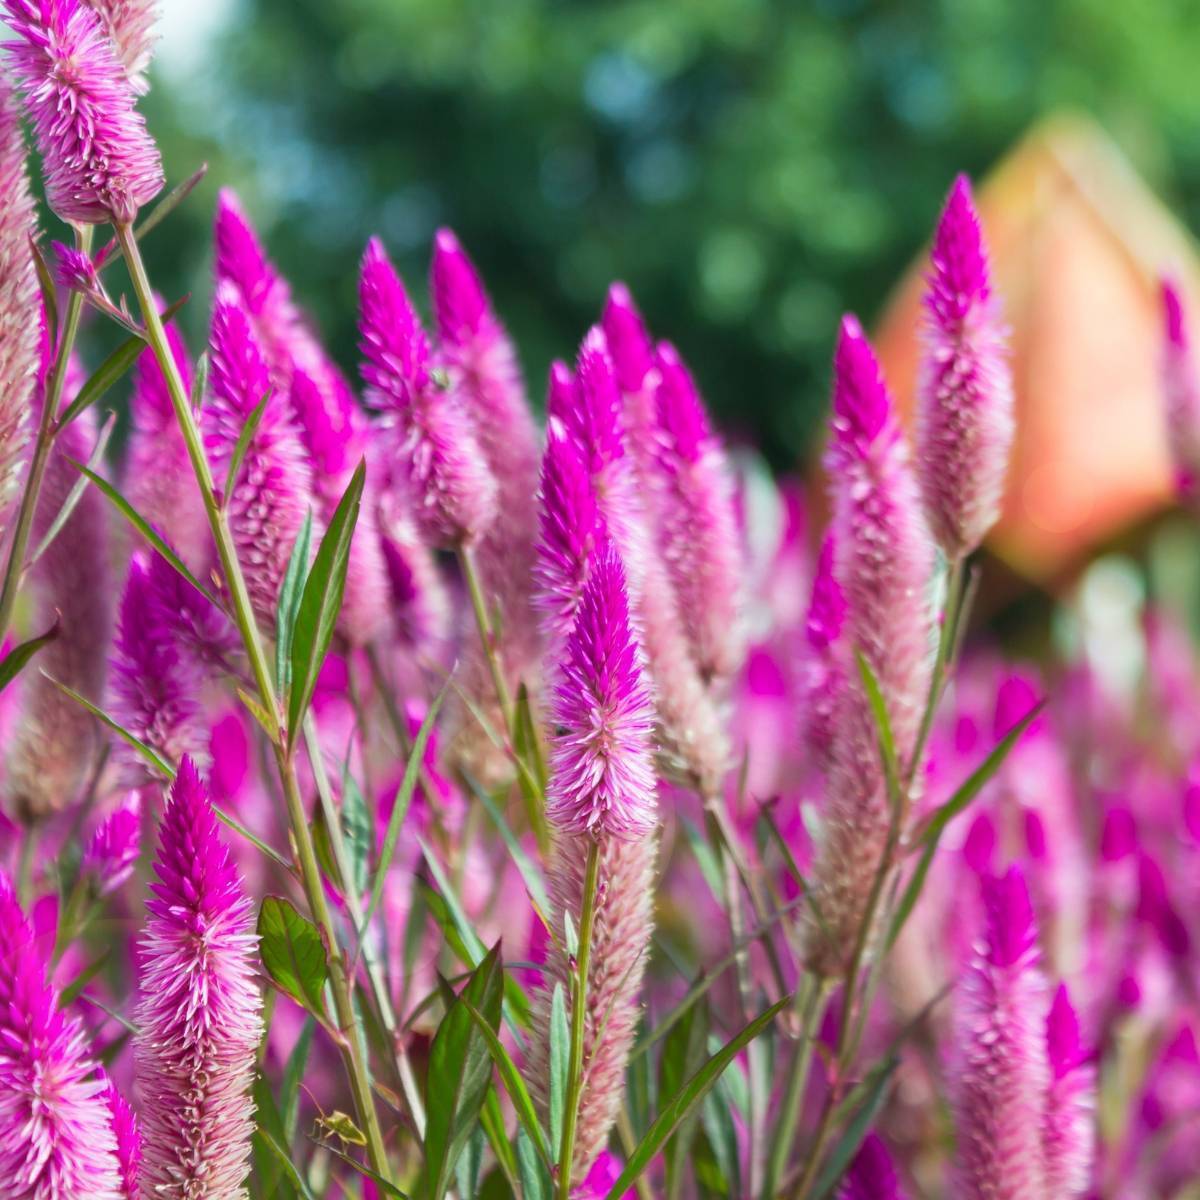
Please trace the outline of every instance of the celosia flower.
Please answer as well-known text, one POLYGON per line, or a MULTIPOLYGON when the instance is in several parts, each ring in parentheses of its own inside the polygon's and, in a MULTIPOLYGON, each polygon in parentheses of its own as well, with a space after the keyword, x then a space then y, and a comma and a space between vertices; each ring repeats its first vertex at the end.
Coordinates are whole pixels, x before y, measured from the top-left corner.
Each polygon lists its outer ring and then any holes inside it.
POLYGON ((165 182, 159 154, 136 107, 136 95, 100 17, 80 0, 3 0, 16 40, 6 45, 15 76, 29 112, 42 158, 48 205, 64 220, 86 224, 131 222, 140 207, 155 197, 165 182))
POLYGON ((39 290, 30 243, 37 233, 36 215, 25 164, 25 148, 15 104, 6 83, 0 79, 0 511, 4 510, 17 492, 28 435, 28 415, 39 357, 38 302, 39 290))
POLYGON ((8 879, 0 873, 0 1194, 8 1200, 50 1200, 86 1197, 90 1200, 126 1200, 111 1112, 105 1093, 107 1083, 90 1056, 80 1022, 59 1009, 57 995, 47 982, 46 965, 37 950, 32 928, 21 910, 8 879))
POLYGON ((864 1139, 840 1186, 837 1200, 906 1200, 906 1193, 899 1180, 891 1155, 882 1140, 875 1133, 869 1133, 864 1139))
POLYGON ((1060 985, 1055 994, 1046 1023, 1046 1036, 1050 1073, 1043 1139, 1045 1156, 1047 1195, 1058 1199, 1085 1195, 1090 1184, 1095 1141, 1094 1120, 1095 1088, 1094 1070, 1086 1060, 1081 1041, 1078 1017, 1072 1005, 1065 985, 1060 985))
POLYGON ((928 279, 926 344, 922 359, 917 441, 921 486, 933 531, 948 559, 960 559, 978 546, 999 515, 1014 427, 1012 383, 1003 329, 990 283, 987 253, 967 176, 959 176, 952 188, 934 238, 931 274, 928 279))
POLYGON ((846 668, 841 637, 846 615, 846 601, 834 574, 834 538, 827 534, 819 554, 805 626, 808 653, 804 663, 802 720, 806 745, 823 769, 829 767, 836 731, 836 712, 846 678, 846 668))
POLYGON ((261 998, 255 982, 256 957, 251 906, 193 763, 182 761, 162 818, 153 898, 148 900, 136 1021, 135 1066, 143 1135, 142 1194, 166 1197, 244 1197, 254 1119, 250 1091, 262 1029, 261 998))
POLYGON ((432 373, 429 347, 421 322, 380 241, 372 238, 364 254, 360 284, 362 372, 368 386, 367 399, 394 426, 402 481, 414 514, 433 544, 454 547, 474 541, 496 519, 496 483, 477 441, 472 422, 457 389, 444 386, 432 373))
POLYGON ((629 451, 634 461, 641 486, 648 490, 657 486, 656 446, 657 434, 657 376, 654 344, 627 286, 619 281, 610 286, 601 318, 601 323, 623 401, 624 424, 629 433, 629 451))
POLYGON ((52 244, 57 260, 57 281, 64 289, 79 291, 85 293, 100 292, 101 286, 94 262, 86 252, 55 240, 52 244))
POLYGON ((956 1014, 955 1114, 958 1143, 956 1196, 961 1200, 1023 1200, 1046 1195, 1043 1149, 1046 1095, 1050 1079, 1046 1042, 1047 989, 1038 964, 1037 933, 1028 891, 1020 871, 1014 867, 1004 876, 983 881, 986 933, 957 991, 956 1014))
POLYGON ((694 380, 673 346, 663 342, 657 349, 657 464, 662 477, 661 500, 658 510, 658 541, 673 583, 679 614, 703 679, 727 679, 739 665, 742 649, 740 633, 740 588, 744 570, 739 534, 733 505, 732 482, 721 441, 714 435, 694 380))
POLYGON ((103 18, 118 56, 126 72, 133 90, 140 96, 150 90, 146 73, 149 67, 156 39, 154 28, 157 17, 157 7, 153 0, 86 0, 87 4, 103 18))
POLYGON ((387 496, 380 505, 378 513, 381 545, 394 628, 401 642, 406 648, 427 653, 447 636, 449 605, 436 563, 431 552, 399 498, 387 496))
MULTIPOLYGON (((187 755, 196 757, 203 752, 206 737, 199 706, 200 679, 193 663, 181 656, 173 631, 154 595, 148 552, 132 557, 121 602, 110 670, 111 709, 117 722, 173 765, 187 755)), ((118 749, 134 782, 144 779, 149 769, 136 751, 122 743, 118 749)))
POLYGON ((140 852, 141 808, 139 792, 135 790, 129 792, 118 807, 100 822, 87 845, 80 870, 93 879, 96 895, 103 897, 117 890, 132 874, 140 852))
MULTIPOLYGON (((580 1185, 604 1149, 623 1099, 626 1069, 640 1017, 639 997, 652 933, 656 846, 652 836, 630 841, 603 837, 600 843, 584 1026, 584 1070, 571 1179, 580 1185)), ((567 912, 578 929, 590 838, 558 834, 555 843, 548 879, 555 929, 562 930, 567 912)), ((530 1046, 530 1078, 543 1110, 548 1106, 550 1006, 555 982, 563 986, 570 1015, 570 969, 561 950, 561 935, 549 954, 547 985, 533 995, 535 1035, 530 1046)))
POLYGON ((256 614, 265 627, 274 627, 279 591, 297 535, 312 504, 312 481, 309 465, 288 411, 286 398, 273 391, 265 359, 247 315, 227 286, 218 289, 210 340, 210 385, 213 398, 204 410, 206 442, 216 479, 223 480, 239 436, 248 419, 266 395, 271 397, 245 455, 228 504, 233 535, 256 614))
POLYGON ((140 1132, 134 1111, 111 1080, 107 1086, 106 1097, 110 1110, 122 1185, 123 1200, 137 1200, 140 1194, 138 1186, 142 1153, 140 1132))
POLYGON ((554 739, 546 810, 547 818, 563 832, 629 840, 646 837, 656 826, 655 776, 651 740, 654 711, 641 669, 640 652, 630 624, 629 600, 622 563, 612 547, 603 544, 596 551, 572 632, 567 641, 561 681, 554 694, 553 719, 558 732, 554 739))
POLYGON ((1175 467, 1179 489, 1187 498, 1193 498, 1200 478, 1200 388, 1188 330, 1187 314, 1179 286, 1172 279, 1162 279, 1161 286, 1163 317, 1163 338, 1161 356, 1161 375, 1166 411, 1166 419, 1169 448, 1175 467))

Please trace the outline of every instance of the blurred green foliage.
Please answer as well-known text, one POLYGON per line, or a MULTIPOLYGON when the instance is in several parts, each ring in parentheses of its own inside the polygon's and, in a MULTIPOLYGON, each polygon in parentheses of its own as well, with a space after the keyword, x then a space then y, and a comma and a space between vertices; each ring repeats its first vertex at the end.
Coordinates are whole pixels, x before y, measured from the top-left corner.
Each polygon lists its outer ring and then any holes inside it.
MULTIPOLYGON (((1178 188, 1192 216, 1200 203, 1200 5, 1162 0, 945 0, 815 0, 793 3, 735 0, 240 0, 197 70, 174 77, 160 69, 146 107, 174 180, 206 157, 214 166, 202 192, 149 249, 156 269, 207 299, 207 225, 218 182, 236 186, 343 364, 353 369, 356 262, 368 234, 381 233, 415 291, 422 296, 431 233, 442 222, 455 227, 481 267, 516 338, 537 400, 551 357, 570 356, 614 277, 628 281, 657 333, 678 342, 728 431, 756 440, 780 466, 804 452, 826 403, 828 353, 839 311, 856 308, 869 322, 926 236, 954 172, 982 173, 1039 115, 1066 104, 1097 115, 1154 185, 1178 188)), ((190 318, 199 337, 204 305, 195 303, 190 318)))

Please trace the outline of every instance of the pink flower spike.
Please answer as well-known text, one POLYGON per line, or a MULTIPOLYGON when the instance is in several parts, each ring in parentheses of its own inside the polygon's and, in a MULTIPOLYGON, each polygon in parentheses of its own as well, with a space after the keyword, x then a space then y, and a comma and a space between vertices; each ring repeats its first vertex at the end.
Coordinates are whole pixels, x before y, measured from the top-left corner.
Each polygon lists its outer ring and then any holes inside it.
POLYGON ((124 1200, 138 1200, 139 1194, 138 1186, 142 1153, 140 1132, 134 1111, 111 1080, 105 1094, 110 1109, 120 1169, 124 1200))
POLYGON ((478 274, 453 231, 442 227, 435 235, 431 279, 436 321, 440 338, 451 346, 462 347, 492 334, 495 320, 488 297, 478 274))
POLYGON ((12 29, 19 39, 5 44, 13 72, 26 103, 42 158, 48 205, 64 220, 85 224, 131 222, 140 208, 160 192, 164 179, 159 153, 136 109, 136 95, 100 17, 80 0, 3 0, 12 29))
POLYGON ((47 982, 46 965, 37 950, 32 927, 21 910, 7 877, 0 874, 0 1194, 8 1200, 49 1200, 56 1197, 86 1197, 90 1200, 129 1200, 123 1188, 117 1142, 103 1076, 92 1059, 79 1021, 60 1010, 57 995, 47 982))
POLYGON ((156 873, 142 945, 134 1056, 143 1132, 142 1190, 145 1195, 244 1197, 255 1111, 250 1095, 262 1027, 252 909, 192 761, 183 759, 162 818, 156 873))
POLYGON ((962 1200, 1020 1200, 1047 1195, 1042 1144, 1047 1090, 1050 1080, 1045 1028, 1047 990, 1038 964, 1037 933, 1027 885, 1015 866, 1004 877, 984 879, 985 936, 957 990, 955 1037, 957 1055, 955 1109, 958 1140, 957 1187, 954 1195, 962 1200))
POLYGON ((838 1200, 906 1200, 906 1194, 899 1180, 892 1157, 882 1140, 875 1133, 869 1133, 864 1139, 842 1182, 838 1195, 838 1200))
POLYGON ((601 322, 621 390, 628 396, 641 390, 655 364, 655 352, 653 343, 628 287, 623 282, 614 282, 610 287, 602 315, 601 322))
POLYGON ((802 719, 806 744, 824 770, 829 767, 836 728, 837 710, 846 679, 842 633, 846 618, 846 601, 833 572, 835 551, 833 534, 825 537, 819 554, 805 626, 806 639, 809 650, 803 675, 802 719))
POLYGON ((149 82, 146 76, 151 60, 156 37, 154 27, 158 15, 155 0, 85 0, 105 21, 115 48, 135 93, 142 95, 149 91, 149 82))
POLYGON ((987 254, 967 177, 961 174, 953 185, 934 238, 926 298, 927 320, 919 390, 917 445, 921 486, 932 529, 948 559, 961 559, 979 545, 999 516, 1014 428, 1012 383, 1004 329, 990 284, 987 254))
POLYGON ((651 738, 655 714, 642 673, 639 650, 630 625, 629 602, 621 560, 609 545, 600 545, 595 552, 573 629, 567 641, 562 677, 553 699, 553 723, 559 731, 554 739, 546 813, 548 820, 563 832, 635 840, 647 836, 657 825, 656 785, 651 738))
POLYGON ((1055 994, 1046 1023, 1046 1034, 1050 1071, 1050 1083, 1047 1095, 1044 1143, 1048 1195, 1063 1198, 1083 1196, 1089 1189, 1095 1150, 1094 1109, 1095 1105, 1095 1076, 1082 1047, 1078 1017, 1072 1005, 1065 985, 1060 985, 1055 994))
POLYGON ((103 897, 117 890, 132 874, 140 852, 141 838, 141 806, 139 793, 132 789, 115 810, 102 820, 93 834, 84 853, 81 869, 84 874, 91 875, 95 882, 96 894, 103 897))
POLYGON ((706 681, 729 678, 740 664, 743 649, 740 631, 743 556, 734 504, 732 475, 719 439, 714 435, 693 377, 672 345, 660 343, 655 360, 659 377, 657 401, 658 462, 662 484, 659 511, 659 546, 669 569, 680 615, 701 674, 706 681))
POLYGON ((1180 491, 1187 500, 1194 500, 1200 476, 1200 385, 1188 330, 1188 313, 1181 290, 1176 281, 1165 277, 1161 282, 1163 333, 1160 369, 1165 406, 1168 441, 1180 491))
POLYGON ((59 285, 68 290, 80 291, 85 294, 100 292, 101 286, 95 265, 89 255, 83 251, 55 240, 52 244, 58 262, 56 275, 59 285))
POLYGON ((459 392, 446 386, 432 375, 429 346, 418 316, 380 241, 373 237, 364 253, 360 286, 362 370, 370 405, 383 413, 395 431, 395 452, 414 515, 433 544, 452 547, 473 542, 496 518, 496 484, 477 441, 476 434, 459 392))

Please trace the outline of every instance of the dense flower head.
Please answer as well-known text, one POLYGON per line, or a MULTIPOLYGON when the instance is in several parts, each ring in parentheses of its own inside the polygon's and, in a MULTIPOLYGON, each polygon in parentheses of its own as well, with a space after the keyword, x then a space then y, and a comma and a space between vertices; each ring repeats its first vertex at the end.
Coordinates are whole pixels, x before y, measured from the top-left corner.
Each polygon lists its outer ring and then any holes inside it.
POLYGON ((8 877, 0 875, 0 1194, 8 1200, 59 1200, 85 1196, 92 1200, 128 1200, 123 1188, 117 1141, 103 1077, 92 1058, 80 1022, 60 1009, 57 995, 47 982, 47 966, 37 948, 32 927, 19 906, 8 877))
POLYGON ((254 1119, 249 1093, 261 1031, 261 998, 255 982, 256 957, 251 907, 194 765, 187 758, 181 763, 162 818, 153 895, 147 902, 148 919, 143 939, 135 1047, 135 1068, 143 1131, 142 1189, 145 1194, 181 1200, 195 1196, 244 1197, 254 1119))
POLYGON ((1056 990, 1046 1022, 1046 1036, 1051 1078, 1047 1095, 1044 1140, 1048 1194, 1055 1197, 1084 1196, 1090 1183, 1095 1139, 1094 1125, 1095 1085, 1094 1071, 1083 1049, 1078 1016, 1064 984, 1056 990))
POLYGON ((137 1200, 139 1193, 139 1179, 142 1153, 140 1129, 133 1109, 114 1083, 110 1081, 107 1088, 106 1098, 110 1109, 120 1171, 124 1200, 137 1200))
POLYGON ((116 53, 103 20, 80 0, 3 0, 16 40, 6 44, 13 70, 29 111, 42 158, 48 204, 62 219, 86 224, 132 221, 139 208, 157 195, 164 181, 159 153, 136 109, 136 93, 116 53))
POLYGON ((86 293, 99 291, 100 287, 96 266, 89 254, 84 251, 55 240, 52 244, 57 262, 56 276, 59 285, 68 290, 74 290, 86 293))
POLYGON ((480 276, 453 231, 442 227, 435 234, 431 278, 435 317, 440 338, 449 345, 461 347, 494 333, 495 318, 480 276))
POLYGON ((990 282, 987 252, 967 176, 959 176, 952 188, 934 238, 926 304, 928 317, 922 362, 918 416, 918 455, 921 485, 932 528, 946 556, 955 560, 978 546, 999 515, 1013 433, 1013 392, 1004 331, 990 282))
POLYGON ((158 15, 155 0, 85 0, 88 4, 104 19, 118 56, 136 93, 144 94, 150 89, 146 74, 149 67, 156 39, 154 27, 158 15))
POLYGON ((92 878, 98 896, 105 896, 117 890, 132 874, 140 852, 141 840, 141 805, 139 791, 131 790, 111 813, 104 817, 91 836, 84 853, 81 871, 92 878))
MULTIPOLYGON (((214 223, 214 273, 218 284, 227 284, 233 288, 241 304, 260 327, 260 336, 272 333, 281 338, 298 319, 287 282, 268 259, 266 252, 237 195, 228 187, 219 192, 214 223)), ((279 346, 271 344, 264 347, 274 368, 279 366, 275 359, 279 346)))
POLYGON ((719 439, 714 435, 695 382, 675 348, 666 342, 658 345, 655 361, 659 381, 656 389, 658 460, 662 483, 658 512, 659 546, 670 573, 679 612, 701 675, 707 680, 728 678, 739 665, 742 647, 740 634, 741 584, 744 568, 740 537, 733 498, 732 476, 719 439))
POLYGON ((627 285, 618 281, 610 286, 601 318, 601 322, 621 390, 629 395, 642 389, 655 365, 655 347, 627 285))
POLYGON ((205 409, 205 439, 216 477, 222 481, 245 423, 265 397, 271 398, 246 452, 228 505, 235 542, 259 620, 273 628, 279 591, 295 539, 313 502, 311 471, 289 412, 286 398, 274 390, 262 349, 247 315, 230 288, 219 286, 210 335, 210 386, 213 397, 205 409))
POLYGON ((656 824, 655 776, 651 740, 655 713, 642 673, 639 649, 630 624, 629 602, 622 563, 610 545, 598 546, 572 631, 567 641, 562 676, 553 700, 553 719, 559 731, 555 737, 546 816, 559 829, 573 833, 631 839, 646 836, 656 824))
POLYGON ((838 1200, 906 1200, 906 1194, 899 1180, 892 1157, 883 1141, 875 1133, 869 1133, 864 1139, 843 1180, 838 1195, 838 1200))
POLYGON ((385 415, 396 431, 396 452, 413 512, 434 544, 455 546, 475 539, 496 517, 496 483, 478 444, 473 424, 457 389, 446 385, 431 372, 429 347, 421 321, 379 239, 371 239, 364 255, 360 286, 360 346, 364 356, 363 369, 370 404, 385 415))
POLYGON ((1180 490, 1189 498, 1193 497, 1200 477, 1200 384, 1188 329, 1187 310, 1180 285, 1172 278, 1164 278, 1160 283, 1163 324, 1161 375, 1169 448, 1176 470, 1180 490))
POLYGON ((802 679, 802 725, 808 749, 823 770, 829 767, 836 731, 836 716, 846 678, 842 639, 842 633, 846 618, 846 601, 834 573, 835 548, 833 534, 827 534, 819 552, 804 629, 808 647, 802 679))

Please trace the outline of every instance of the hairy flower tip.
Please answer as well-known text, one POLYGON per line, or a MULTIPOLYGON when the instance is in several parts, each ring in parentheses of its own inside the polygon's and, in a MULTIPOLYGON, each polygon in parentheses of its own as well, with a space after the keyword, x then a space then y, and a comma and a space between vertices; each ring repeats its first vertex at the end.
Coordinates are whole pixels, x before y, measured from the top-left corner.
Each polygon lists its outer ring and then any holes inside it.
POLYGON ((891 1155, 883 1141, 875 1133, 869 1133, 864 1139, 841 1184, 837 1200, 906 1200, 906 1194, 901 1184, 891 1155))
POLYGON ((14 498, 23 468, 24 453, 28 438, 28 414, 39 358, 39 322, 31 316, 39 309, 39 289, 30 243, 37 233, 36 214, 26 167, 26 152, 16 107, 6 82, 0 79, 0 512, 14 498))
POLYGON ((1047 1195, 1042 1147, 1047 1091, 1050 1080, 1045 1024, 1047 990, 1038 962, 1036 928, 1025 880, 1015 866, 1004 877, 984 879, 985 932, 957 992, 955 1036, 956 1051, 955 1112, 958 1140, 956 1196, 969 1200, 1018 1200, 1047 1195))
MULTIPOLYGON (((140 552, 131 559, 119 611, 109 676, 110 706, 119 724, 173 765, 187 755, 198 757, 203 753, 207 738, 199 702, 201 680, 194 664, 181 654, 168 618, 155 594, 149 552, 140 552)), ((117 748, 132 783, 148 782, 148 768, 139 753, 128 747, 117 748)))
MULTIPOLYGON (((605 837, 600 843, 584 1021, 584 1069, 571 1181, 579 1186, 606 1145, 624 1094, 625 1072, 640 1018, 640 994, 653 927, 656 840, 653 836, 631 841, 605 837)), ((529 1055, 531 1088, 544 1114, 549 1108, 549 1046, 554 984, 561 984, 570 1021, 570 967, 562 951, 566 913, 577 929, 581 918, 587 856, 591 839, 560 832, 555 837, 548 877, 552 921, 556 934, 549 953, 546 985, 533 995, 533 1027, 529 1055)))
POLYGON ((52 244, 57 259, 56 278, 60 286, 66 289, 86 293, 100 291, 99 279, 94 262, 86 252, 55 240, 52 244))
POLYGON ((260 994, 255 981, 256 946, 251 907, 194 764, 183 759, 162 818, 153 897, 148 899, 136 1020, 135 1069, 143 1127, 142 1194, 181 1199, 196 1196, 245 1198, 254 1108, 249 1094, 262 1027, 260 994))
POLYGON ((655 349, 649 333, 627 285, 618 281, 610 286, 601 318, 601 322, 621 390, 627 394, 634 394, 642 389, 655 365, 655 349))
POLYGON ((24 96, 42 158, 47 202, 63 220, 86 224, 132 222, 139 208, 157 195, 165 182, 159 153, 136 107, 136 95, 100 17, 80 0, 3 0, 15 40, 6 44, 15 79, 24 96))
POLYGON ((310 466, 291 418, 286 396, 274 392, 262 349, 246 313, 227 286, 218 287, 210 337, 210 386, 213 397, 203 412, 206 420, 205 440, 216 477, 223 480, 243 428, 259 404, 270 394, 266 409, 246 451, 228 504, 233 535, 257 617, 266 627, 273 628, 279 592, 294 542, 313 503, 313 486, 310 466))
MULTIPOLYGON (((259 327, 260 337, 266 331, 284 332, 299 320, 287 282, 270 261, 256 232, 233 189, 224 188, 219 192, 214 223, 214 272, 217 283, 231 287, 242 305, 259 327)), ((274 362, 278 346, 268 344, 265 348, 275 368, 281 364, 274 362)))
POLYGON ((449 387, 431 371, 429 347, 419 318, 379 239, 371 239, 364 254, 360 285, 360 347, 364 356, 362 371, 369 403, 383 414, 397 435, 394 451, 400 462, 400 473, 414 514, 430 541, 439 546, 455 546, 473 542, 497 517, 497 485, 480 447, 472 421, 457 388, 449 387))
POLYGON ((148 70, 157 38, 154 29, 158 14, 155 0, 84 0, 87 4, 99 14, 105 23, 114 46, 135 93, 142 96, 150 89, 146 74, 148 70))
POLYGON ((926 303, 927 317, 919 390, 917 445, 921 486, 931 527, 947 558, 956 560, 976 549, 999 515, 1014 430, 1012 380, 1008 360, 1006 334, 990 284, 987 254, 967 178, 961 175, 953 186, 934 239, 926 303))
POLYGON ((807 748, 823 769, 829 768, 836 729, 837 708, 846 678, 846 668, 841 637, 846 618, 846 601, 834 573, 835 548, 833 534, 827 534, 819 554, 805 626, 808 651, 803 672, 802 721, 807 748))
POLYGON ((105 1095, 110 1111, 121 1177, 122 1193, 124 1200, 137 1200, 142 1153, 140 1129, 133 1109, 114 1083, 109 1081, 105 1095))
POLYGON ((430 644, 439 645, 447 636, 449 624, 449 603, 434 556, 408 512, 394 497, 385 497, 378 510, 380 538, 394 628, 401 644, 410 650, 422 649, 426 653, 430 644))
POLYGON ((720 440, 713 434, 699 392, 689 371, 673 346, 663 342, 658 348, 656 360, 660 381, 656 392, 659 441, 658 459, 663 483, 659 514, 659 544, 673 583, 679 612, 700 672, 706 681, 729 678, 740 664, 743 648, 741 633, 741 583, 744 572, 743 554, 734 504, 732 475, 720 440))
POLYGON ((1047 1195, 1055 1197, 1083 1196, 1089 1187, 1095 1151, 1094 1109, 1095 1105, 1095 1075, 1082 1047, 1078 1017, 1064 985, 1060 985, 1055 994, 1046 1023, 1046 1035, 1050 1072, 1043 1139, 1046 1169, 1047 1195))
POLYGON ((141 841, 141 807, 139 793, 132 789, 114 810, 99 823, 87 845, 81 865, 82 872, 93 880, 96 894, 102 897, 113 893, 131 876, 139 856, 141 841))
MULTIPOLYGON (((548 645, 560 645, 571 631, 587 579, 592 554, 603 528, 587 468, 577 444, 563 433, 557 422, 552 420, 548 428, 539 497, 540 533, 537 568, 538 600, 548 645)), ((568 370, 558 362, 551 372, 568 370)))
POLYGON ((1186 498, 1193 499, 1200 479, 1200 385, 1188 330, 1188 315, 1181 290, 1176 281, 1165 277, 1161 282, 1163 333, 1161 353, 1161 375, 1169 448, 1175 467, 1179 489, 1186 498))
POLYGON ((106 1083, 93 1060, 80 1022, 59 1009, 58 997, 47 981, 47 965, 38 952, 32 927, 21 910, 8 878, 0 873, 0 1194, 8 1200, 52 1200, 87 1196, 89 1200, 125 1200, 112 1115, 105 1095, 106 1083))
POLYGON ((553 719, 558 731, 554 740, 546 816, 556 827, 571 833, 622 839, 643 838, 654 829, 657 817, 652 739, 654 708, 642 673, 641 653, 631 627, 629 602, 623 566, 612 546, 602 545, 596 550, 571 634, 567 640, 561 675, 553 700, 553 719))

